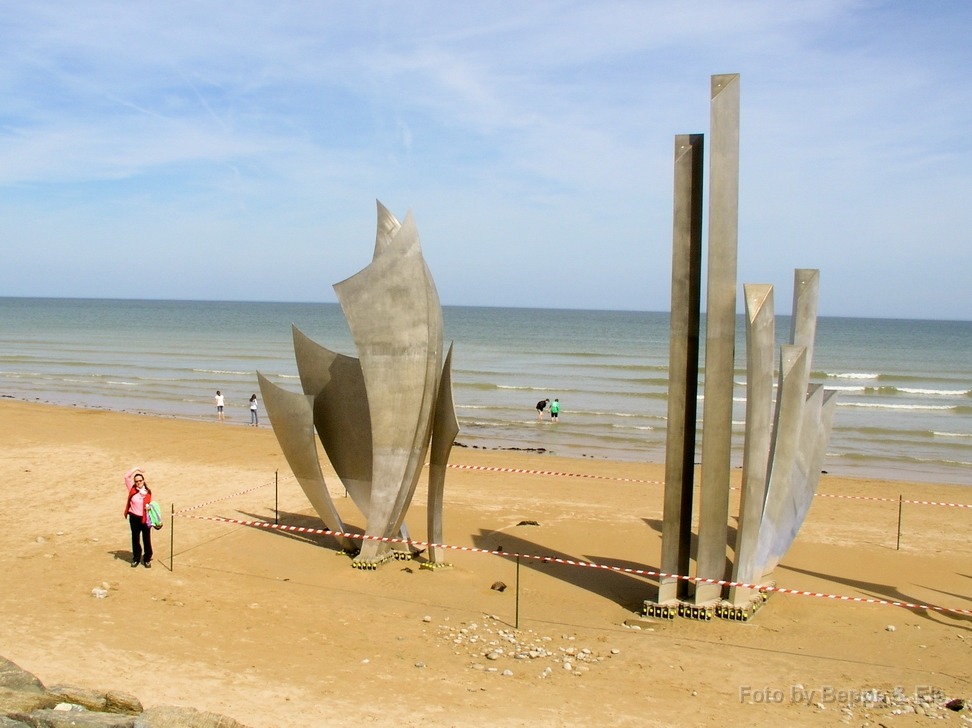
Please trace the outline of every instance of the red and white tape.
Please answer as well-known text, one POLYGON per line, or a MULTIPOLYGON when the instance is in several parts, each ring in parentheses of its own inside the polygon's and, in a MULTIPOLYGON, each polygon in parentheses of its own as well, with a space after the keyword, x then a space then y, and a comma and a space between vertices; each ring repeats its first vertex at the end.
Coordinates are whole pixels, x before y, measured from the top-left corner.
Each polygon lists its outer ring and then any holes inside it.
POLYGON ((434 548, 502 556, 523 559, 651 577, 671 578, 698 583, 740 587, 767 592, 817 597, 841 601, 882 605, 968 616, 972 616, 972 610, 968 610, 887 600, 848 596, 721 580, 670 574, 664 572, 612 566, 593 562, 572 560, 554 557, 433 543, 398 538, 370 536, 361 534, 283 525, 270 523, 217 517, 186 515, 179 513, 183 518, 235 524, 252 527, 360 540, 366 540, 410 545, 423 548, 434 548))
POLYGON ((175 512, 175 515, 179 515, 190 511, 197 510, 206 506, 229 499, 267 487, 273 484, 273 481, 247 489, 219 498, 194 506, 188 507, 175 512))
POLYGON ((457 469, 524 474, 554 476, 609 480, 623 482, 628 482, 654 484, 663 485, 663 481, 646 480, 595 475, 538 470, 481 466, 454 464, 450 464, 446 467, 457 469))
MULTIPOLYGON (((453 464, 448 464, 447 468, 495 472, 581 478, 664 485, 664 481, 647 480, 551 471, 453 464)), ((816 493, 816 497, 886 502, 899 502, 897 498, 859 496, 816 493)), ((901 499, 900 503, 967 508, 972 508, 972 504, 951 503, 905 499, 901 499)), ((736 486, 729 489, 736 491, 742 490, 736 486)))

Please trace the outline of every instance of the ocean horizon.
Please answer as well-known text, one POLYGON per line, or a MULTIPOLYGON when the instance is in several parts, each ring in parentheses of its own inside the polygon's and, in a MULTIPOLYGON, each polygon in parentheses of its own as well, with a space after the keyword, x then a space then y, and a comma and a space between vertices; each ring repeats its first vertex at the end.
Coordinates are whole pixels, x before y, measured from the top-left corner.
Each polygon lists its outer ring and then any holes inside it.
MULTIPOLYGON (((233 424, 249 423, 248 398, 258 391, 256 370, 286 389, 300 390, 291 338, 291 322, 326 347, 354 356, 356 352, 338 303, 307 303, 38 298, 0 298, 0 396, 21 400, 192 419, 214 419, 213 395, 218 388, 226 397, 227 418, 233 424)), ((531 450, 573 457, 663 462, 667 400, 668 312, 443 306, 446 345, 454 340, 454 389, 461 430, 457 440, 467 447, 531 450), (560 423, 536 422, 536 401, 558 398, 563 408, 560 423)), ((972 485, 972 321, 820 317, 811 380, 838 391, 838 409, 824 470, 843 475, 972 485)), ((745 405, 745 331, 741 314, 737 319, 732 465, 740 467, 745 405)), ((781 344, 789 334, 789 316, 777 316, 777 339, 781 344)))

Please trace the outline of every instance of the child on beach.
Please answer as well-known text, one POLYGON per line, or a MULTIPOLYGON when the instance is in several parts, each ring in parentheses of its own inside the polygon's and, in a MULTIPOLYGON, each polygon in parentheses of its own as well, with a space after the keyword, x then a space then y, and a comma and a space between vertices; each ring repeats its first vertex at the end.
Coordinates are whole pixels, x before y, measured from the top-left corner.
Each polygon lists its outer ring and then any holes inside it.
POLYGON ((134 468, 125 475, 125 482, 128 489, 128 495, 124 515, 129 521, 132 538, 132 558, 131 567, 135 568, 142 562, 145 568, 151 568, 151 563, 153 552, 151 541, 151 523, 149 519, 148 507, 152 500, 152 494, 145 481, 144 473, 140 469, 134 468))
POLYGON ((559 399, 555 398, 553 402, 550 406, 551 422, 557 422, 559 417, 560 407, 559 399))
POLYGON ((221 391, 217 390, 215 397, 215 404, 217 412, 217 421, 221 422, 224 421, 224 398, 222 394, 221 396, 221 391))

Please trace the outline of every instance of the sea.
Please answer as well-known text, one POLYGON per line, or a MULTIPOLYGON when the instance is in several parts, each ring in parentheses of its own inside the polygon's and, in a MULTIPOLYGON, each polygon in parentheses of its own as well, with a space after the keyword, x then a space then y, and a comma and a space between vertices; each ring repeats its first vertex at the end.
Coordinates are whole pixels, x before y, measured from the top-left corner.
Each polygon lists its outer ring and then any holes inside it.
MULTIPOLYGON (((256 370, 284 388, 300 391, 291 335, 291 323, 328 348, 355 356, 354 345, 338 303, 298 303, 0 298, 0 396, 20 400, 196 420, 215 420, 215 390, 224 394, 228 424, 249 424, 248 399, 258 391, 256 370)), ((454 395, 461 428, 457 442, 470 448, 523 450, 579 458, 663 462, 665 448, 669 314, 650 312, 458 307, 443 308, 446 342, 454 342, 454 395), (547 398, 561 403, 560 422, 537 421, 536 402, 547 398)), ((821 317, 818 324, 811 380, 839 391, 834 428, 824 466, 829 474, 972 485, 972 322, 821 317)), ((738 317, 733 426, 733 465, 740 466, 745 414, 745 336, 742 316, 738 317)), ((788 316, 777 317, 777 338, 784 344, 790 328, 788 316)), ((700 429, 705 375, 699 399, 700 429)), ((269 426, 261 406, 261 426, 269 426)))

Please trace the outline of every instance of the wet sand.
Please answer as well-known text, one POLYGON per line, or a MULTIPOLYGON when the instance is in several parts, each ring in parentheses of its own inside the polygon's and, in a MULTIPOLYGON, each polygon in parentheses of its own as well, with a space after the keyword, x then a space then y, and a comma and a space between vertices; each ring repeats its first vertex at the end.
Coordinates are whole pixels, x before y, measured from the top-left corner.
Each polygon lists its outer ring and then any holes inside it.
MULTIPOLYGON (((271 482, 278 469, 280 522, 295 525, 320 526, 284 461, 271 430, 1 400, 0 405, 0 614, 0 652, 46 682, 131 691, 146 704, 182 704, 226 714, 254 727, 312 725, 763 725, 924 724, 928 718, 853 707, 849 714, 822 691, 936 687, 952 697, 972 697, 972 618, 792 595, 774 595, 751 623, 656 621, 637 631, 624 626, 654 589, 649 578, 525 561, 520 570, 520 631, 514 631, 516 568, 509 558, 451 551, 452 569, 430 572, 415 562, 390 562, 376 572, 355 571, 329 538, 176 518, 174 570, 168 571, 170 524, 155 534, 155 567, 132 569, 122 474, 138 464, 166 513, 271 482), (111 586, 104 600, 90 596, 104 582, 111 586), (494 661, 483 656, 497 646, 505 653, 494 661), (515 660, 514 653, 532 651, 542 656, 515 660), (489 589, 498 580, 509 586, 503 593, 489 589)), ((612 565, 658 568, 662 486, 646 483, 453 469, 446 482, 445 539, 448 543, 591 560, 612 565)), ((775 574, 780 587, 972 609, 972 509, 905 505, 901 549, 895 550, 898 503, 818 498, 795 545, 775 574)), ((603 461, 456 448, 452 463, 661 481, 662 465, 603 461)), ((820 493, 971 503, 968 488, 823 476, 820 493)), ((198 509, 193 514, 253 520, 274 520, 274 488, 270 486, 198 509)), ((407 520, 414 539, 425 538, 425 488, 421 482, 407 520)), ((352 528, 365 524, 334 477, 329 480, 338 509, 352 528)))

